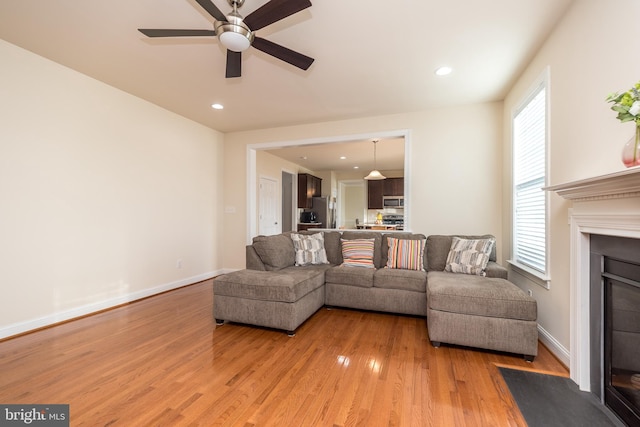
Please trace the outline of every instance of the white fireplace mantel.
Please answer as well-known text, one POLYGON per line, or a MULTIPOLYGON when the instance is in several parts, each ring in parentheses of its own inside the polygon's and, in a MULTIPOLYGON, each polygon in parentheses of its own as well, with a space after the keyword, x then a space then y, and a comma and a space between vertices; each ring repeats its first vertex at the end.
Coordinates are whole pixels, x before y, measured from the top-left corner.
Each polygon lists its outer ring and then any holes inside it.
POLYGON ((545 190, 554 192, 566 199, 576 201, 635 197, 640 196, 640 167, 634 167, 623 171, 591 178, 575 181, 563 184, 546 187, 545 190))
POLYGON ((589 272, 590 234, 596 234, 635 238, 640 239, 640 167, 634 167, 623 171, 548 187, 543 190, 555 192, 562 197, 571 201, 573 206, 570 212, 570 256, 571 260, 570 271, 570 376, 583 391, 590 391, 590 362, 589 295, 590 284, 589 272))

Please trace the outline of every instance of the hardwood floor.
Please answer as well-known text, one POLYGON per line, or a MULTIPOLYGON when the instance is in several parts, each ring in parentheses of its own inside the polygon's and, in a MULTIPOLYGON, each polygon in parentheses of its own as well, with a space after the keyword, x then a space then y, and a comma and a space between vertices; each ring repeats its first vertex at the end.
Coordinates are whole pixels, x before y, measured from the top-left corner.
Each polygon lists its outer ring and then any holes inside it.
POLYGON ((233 324, 216 327, 212 313, 212 281, 206 281, 58 326, 0 342, 0 403, 41 404, 70 403, 71 426, 389 426, 522 426, 526 424, 497 369, 498 365, 568 376, 567 369, 542 346, 534 363, 526 363, 521 356, 446 346, 435 349, 429 344, 425 318, 347 310, 322 308, 298 329, 296 336, 290 339, 284 332, 233 324))

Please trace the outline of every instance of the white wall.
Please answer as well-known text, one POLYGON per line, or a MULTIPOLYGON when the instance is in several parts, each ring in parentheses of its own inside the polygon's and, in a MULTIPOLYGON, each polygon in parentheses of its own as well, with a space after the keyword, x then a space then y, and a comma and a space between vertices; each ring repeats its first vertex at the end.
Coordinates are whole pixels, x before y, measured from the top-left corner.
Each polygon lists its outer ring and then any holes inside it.
POLYGON ((425 234, 474 233, 493 233, 501 240, 502 162, 502 103, 487 103, 412 113, 252 131, 225 134, 225 166, 224 179, 226 186, 224 205, 235 210, 235 214, 224 215, 224 265, 228 268, 243 268, 245 263, 245 245, 247 241, 247 146, 253 144, 272 143, 365 134, 370 133, 410 130, 410 206, 411 230, 425 234))
MULTIPOLYGON (((505 222, 503 247, 508 248, 510 240, 510 143, 511 139, 510 120, 513 109, 545 67, 550 66, 550 123, 549 184, 553 185, 618 171, 624 169, 620 159, 622 146, 633 134, 633 124, 620 124, 604 99, 611 92, 628 89, 640 79, 640 57, 636 43, 640 38, 640 26, 634 21, 640 14, 640 2, 636 0, 576 0, 550 37, 515 84, 505 100, 504 119, 504 163, 505 179, 503 211, 505 222)), ((522 287, 531 289, 538 302, 539 324, 548 334, 555 351, 566 361, 570 350, 569 321, 569 236, 568 215, 569 203, 555 194, 550 195, 550 264, 551 288, 547 290, 519 275, 511 277, 522 287)))
POLYGON ((0 40, 0 221, 0 338, 206 278, 222 268, 222 257, 218 245, 221 223, 223 152, 223 135, 57 64, 0 40), (177 268, 177 259, 182 259, 181 268, 177 268))

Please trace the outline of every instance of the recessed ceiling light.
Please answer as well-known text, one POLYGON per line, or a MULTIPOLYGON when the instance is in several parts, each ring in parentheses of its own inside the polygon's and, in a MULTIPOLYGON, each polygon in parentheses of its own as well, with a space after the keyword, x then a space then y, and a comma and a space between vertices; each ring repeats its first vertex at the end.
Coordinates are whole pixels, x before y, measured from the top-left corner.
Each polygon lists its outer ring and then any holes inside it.
POLYGON ((340 156, 340 160, 344 160, 348 158, 345 156, 340 156))
POLYGON ((439 76, 444 76, 449 74, 452 72, 452 68, 447 66, 444 66, 440 67, 435 70, 435 74, 439 76))
POLYGON ((352 168, 356 169, 359 169, 359 166, 355 166, 352 168))
POLYGON ((223 105, 218 103, 215 103, 211 105, 212 108, 217 110, 221 110, 225 107, 223 105))

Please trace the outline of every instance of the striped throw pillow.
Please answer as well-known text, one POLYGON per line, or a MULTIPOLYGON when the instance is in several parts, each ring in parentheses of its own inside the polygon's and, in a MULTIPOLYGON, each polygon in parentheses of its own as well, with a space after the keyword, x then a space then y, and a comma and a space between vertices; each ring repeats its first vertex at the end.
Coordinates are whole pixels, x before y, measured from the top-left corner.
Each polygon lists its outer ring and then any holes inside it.
POLYGON ((424 249, 426 241, 425 239, 410 240, 408 239, 400 239, 388 237, 388 259, 386 267, 392 269, 399 269, 416 270, 420 271, 424 269, 423 263, 424 249))
POLYGON ((375 239, 357 239, 349 240, 341 239, 342 247, 343 262, 342 266, 351 267, 375 268, 373 261, 375 239))
POLYGON ((453 236, 452 244, 447 259, 445 270, 451 272, 475 275, 486 276, 485 270, 489 260, 491 252, 495 243, 495 238, 481 239, 464 239, 453 236))

